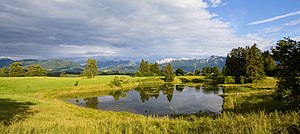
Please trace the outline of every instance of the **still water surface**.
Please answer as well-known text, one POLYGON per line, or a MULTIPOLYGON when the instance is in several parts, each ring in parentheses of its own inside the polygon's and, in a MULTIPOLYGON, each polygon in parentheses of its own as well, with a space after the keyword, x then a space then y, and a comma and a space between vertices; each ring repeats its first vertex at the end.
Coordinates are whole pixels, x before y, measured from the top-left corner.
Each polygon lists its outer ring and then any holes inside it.
POLYGON ((224 93, 221 87, 205 87, 201 86, 191 87, 181 85, 173 86, 168 86, 164 85, 159 87, 138 87, 134 89, 125 91, 114 91, 104 96, 98 96, 87 98, 78 98, 67 100, 67 101, 80 106, 97 109, 103 110, 116 111, 124 111, 138 114, 149 115, 167 115, 190 114, 208 113, 219 114, 222 110, 223 98, 219 96, 219 95, 224 93))

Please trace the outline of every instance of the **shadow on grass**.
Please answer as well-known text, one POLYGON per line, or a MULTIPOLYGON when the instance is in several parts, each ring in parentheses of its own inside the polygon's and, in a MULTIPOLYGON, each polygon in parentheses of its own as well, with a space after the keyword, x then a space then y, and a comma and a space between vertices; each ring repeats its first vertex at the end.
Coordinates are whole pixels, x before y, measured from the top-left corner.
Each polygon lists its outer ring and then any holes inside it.
POLYGON ((10 125, 13 122, 19 121, 29 116, 29 115, 33 115, 34 113, 30 108, 31 105, 35 105, 35 103, 29 102, 18 102, 14 100, 8 99, 6 99, 0 98, 0 122, 3 122, 5 126, 6 125, 10 125))

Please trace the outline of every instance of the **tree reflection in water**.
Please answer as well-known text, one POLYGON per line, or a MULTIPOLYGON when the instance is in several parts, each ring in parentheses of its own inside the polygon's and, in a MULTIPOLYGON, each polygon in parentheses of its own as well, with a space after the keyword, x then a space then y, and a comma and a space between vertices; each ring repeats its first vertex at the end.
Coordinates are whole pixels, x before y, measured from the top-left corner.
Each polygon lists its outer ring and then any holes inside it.
POLYGON ((99 105, 98 97, 93 97, 89 98, 84 98, 85 104, 86 102, 86 107, 96 109, 98 109, 98 103, 99 105))
MULTIPOLYGON (((164 85, 156 87, 142 87, 140 86, 134 89, 139 93, 141 101, 144 103, 144 102, 149 101, 150 98, 158 98, 160 94, 160 91, 162 91, 162 94, 166 96, 169 102, 171 102, 173 97, 174 89, 174 85, 170 85, 164 85)), ((113 97, 117 102, 122 96, 122 98, 126 97, 126 91, 113 91, 115 92, 111 92, 109 95, 113 96, 113 97)), ((183 85, 181 88, 184 88, 183 85)), ((182 90, 184 89, 180 89, 182 90)))
POLYGON ((155 98, 157 99, 159 97, 160 89, 159 87, 138 87, 135 89, 138 93, 139 92, 141 99, 141 100, 143 103, 147 101, 149 101, 149 99, 154 97, 155 98))
MULTIPOLYGON (((174 91, 174 85, 170 84, 165 84, 165 85, 154 87, 144 87, 140 86, 134 89, 139 93, 140 97, 140 98, 143 103, 149 101, 150 98, 158 98, 160 94, 161 91, 163 96, 164 95, 166 96, 168 101, 171 102, 173 97, 174 91)), ((199 92, 202 88, 203 92, 203 93, 208 94, 212 92, 215 94, 218 94, 219 92, 219 87, 212 85, 207 85, 203 87, 199 85, 197 85, 196 87, 195 85, 195 90, 199 92)), ((109 94, 110 95, 114 98, 115 101, 119 101, 121 97, 122 98, 124 98, 127 96, 127 92, 129 91, 117 90, 119 91, 114 91, 109 94)), ((183 85, 176 85, 175 87, 176 91, 181 92, 184 90, 185 86, 183 85)))
POLYGON ((176 90, 180 92, 182 92, 184 88, 184 85, 176 85, 176 90))
POLYGON ((209 110, 210 111, 217 114, 222 110, 223 98, 218 95, 223 93, 222 87, 218 87, 214 85, 206 84, 199 85, 161 85, 152 87, 148 86, 140 86, 132 90, 125 90, 127 89, 111 91, 108 95, 89 98, 80 98, 74 99, 73 103, 78 105, 96 109, 118 111, 125 111, 139 114, 150 115, 188 115, 193 114, 200 115, 203 113, 207 114, 209 110))
POLYGON ((109 95, 113 96, 114 100, 117 101, 121 98, 119 97, 125 98, 127 95, 125 91, 114 91, 116 92, 111 92, 109 95))
POLYGON ((205 85, 207 86, 203 87, 203 92, 206 94, 208 94, 212 92, 215 94, 219 94, 219 90, 220 90, 218 86, 214 85, 205 85))

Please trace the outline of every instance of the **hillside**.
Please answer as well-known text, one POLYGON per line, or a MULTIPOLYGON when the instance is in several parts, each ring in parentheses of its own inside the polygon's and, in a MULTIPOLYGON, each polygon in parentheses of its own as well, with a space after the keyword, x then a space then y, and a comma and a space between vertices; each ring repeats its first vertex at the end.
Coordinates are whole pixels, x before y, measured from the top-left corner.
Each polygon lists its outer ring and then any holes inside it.
MULTIPOLYGON (((206 66, 212 67, 216 66, 220 68, 220 69, 224 67, 226 59, 225 57, 217 56, 210 56, 209 58, 203 59, 199 59, 177 58, 171 58, 163 59, 156 61, 156 62, 160 63, 160 67, 165 66, 167 65, 165 64, 171 63, 174 71, 178 68, 182 68, 185 72, 192 72, 196 69, 201 69, 206 66)), ((29 59, 25 59, 23 60, 19 60, 20 63, 21 61, 24 67, 28 66, 32 64, 38 64, 49 71, 60 72, 67 72, 78 73, 82 72, 84 68, 84 64, 80 64, 72 61, 64 60, 43 60, 29 59)), ((104 61, 98 62, 98 66, 100 71, 109 72, 132 73, 133 73, 137 71, 139 67, 139 63, 129 60, 125 61, 104 61)), ((0 67, 8 66, 14 61, 10 59, 0 59, 0 67)))
POLYGON ((48 70, 57 70, 70 69, 79 68, 77 69, 82 69, 82 66, 79 66, 81 65, 74 62, 63 60, 35 60, 27 59, 25 60, 20 60, 21 63, 22 61, 23 66, 28 66, 32 64, 38 64, 42 66, 44 68, 48 70))
MULTIPOLYGON (((224 67, 226 59, 226 57, 216 56, 213 55, 208 58, 204 59, 197 59, 179 58, 172 58, 162 59, 155 62, 160 63, 160 67, 165 66, 167 65, 165 64, 171 63, 173 70, 176 70, 177 68, 181 68, 185 71, 188 72, 192 72, 196 69, 201 69, 206 66, 211 67, 217 66, 218 67, 221 69, 224 67)), ((136 65, 120 65, 108 67, 104 67, 100 69, 103 71, 107 71, 122 72, 135 72, 137 71, 139 67, 139 63, 134 64, 136 65)))
POLYGON ((12 60, 7 58, 3 58, 1 59, 0 60, 0 68, 4 67, 8 67, 9 65, 10 64, 15 61, 12 60))
POLYGON ((61 60, 43 60, 29 59, 25 59, 16 61, 9 59, 0 59, 0 67, 8 67, 9 65, 10 64, 14 62, 21 62, 24 67, 26 67, 33 64, 38 64, 42 66, 44 68, 49 71, 58 72, 66 72, 66 73, 70 72, 75 73, 79 73, 83 71, 83 67, 76 63, 71 61, 61 60))

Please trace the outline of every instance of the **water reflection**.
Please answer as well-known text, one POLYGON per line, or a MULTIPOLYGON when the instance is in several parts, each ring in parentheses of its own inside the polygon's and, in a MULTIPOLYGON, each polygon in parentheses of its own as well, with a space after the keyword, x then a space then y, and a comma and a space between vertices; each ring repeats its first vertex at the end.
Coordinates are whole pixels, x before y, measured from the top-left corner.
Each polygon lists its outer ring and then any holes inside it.
POLYGON ((98 106, 99 102, 97 97, 93 97, 89 98, 84 98, 85 104, 86 102, 86 107, 96 109, 98 109, 98 106))
POLYGON ((118 101, 120 98, 121 96, 123 98, 127 96, 126 92, 120 91, 114 91, 116 92, 112 92, 108 95, 114 96, 113 97, 115 101, 118 101))
POLYGON ((161 85, 163 86, 151 87, 138 87, 133 90, 120 90, 111 92, 106 96, 102 96, 87 98, 83 98, 75 100, 70 100, 68 101, 81 106, 91 108, 104 110, 121 111, 125 111, 139 114, 150 115, 162 115, 191 114, 195 114, 204 112, 213 113, 217 113, 221 112, 222 108, 223 101, 222 97, 218 96, 219 94, 223 94, 222 88, 215 86, 205 86, 197 85, 199 86, 190 87, 182 85, 161 85))

